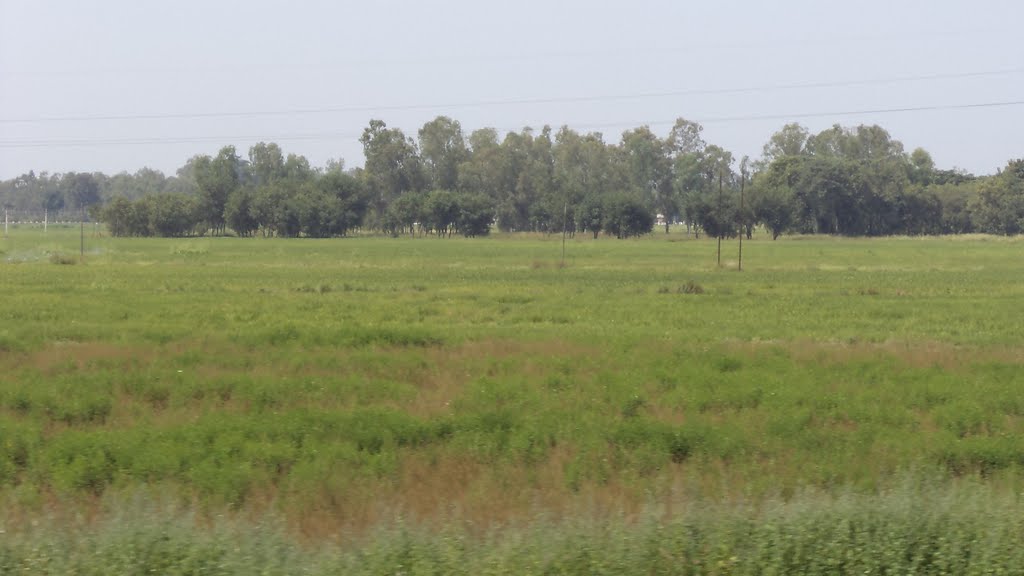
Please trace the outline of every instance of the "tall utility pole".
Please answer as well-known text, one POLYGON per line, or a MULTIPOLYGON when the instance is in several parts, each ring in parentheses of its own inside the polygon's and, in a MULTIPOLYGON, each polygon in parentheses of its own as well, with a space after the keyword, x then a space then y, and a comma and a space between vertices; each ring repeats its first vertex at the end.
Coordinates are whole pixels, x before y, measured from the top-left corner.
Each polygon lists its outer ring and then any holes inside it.
POLYGON ((740 212, 739 210, 741 228, 739 232, 739 244, 738 267, 738 271, 742 271, 742 258, 743 238, 746 226, 744 208, 744 189, 746 174, 745 164, 741 169, 740 205, 740 212))
POLYGON ((7 239, 8 237, 8 226, 9 222, 8 217, 8 208, 6 205, 4 208, 5 223, 4 221, 4 238, 7 239))
POLYGON ((80 262, 84 262, 84 226, 85 212, 83 207, 80 213, 80 262))
POLYGON ((562 242, 561 267, 564 268, 565 266, 565 254, 566 236, 567 214, 567 201, 565 201, 563 209, 563 221, 562 242))
POLYGON ((720 167, 719 180, 719 191, 717 217, 716 216, 718 230, 716 231, 718 238, 717 261, 718 267, 721 267, 721 252, 722 230, 722 211, 723 189, 723 175, 722 170, 720 167))

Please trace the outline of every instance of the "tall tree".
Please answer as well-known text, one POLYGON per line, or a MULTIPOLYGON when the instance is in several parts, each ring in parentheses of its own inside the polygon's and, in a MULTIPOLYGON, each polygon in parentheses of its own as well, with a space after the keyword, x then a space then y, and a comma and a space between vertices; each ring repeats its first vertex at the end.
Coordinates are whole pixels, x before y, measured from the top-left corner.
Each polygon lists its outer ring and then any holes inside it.
POLYGON ((237 187, 229 196, 225 208, 225 223, 240 236, 252 236, 259 228, 259 222, 254 207, 257 187, 250 185, 237 187))
POLYGON ((369 199, 362 182, 352 175, 340 172, 330 172, 320 177, 316 185, 330 201, 329 228, 330 235, 343 236, 362 225, 369 205, 369 199))
POLYGON ((912 182, 921 185, 927 185, 932 183, 935 178, 935 164, 930 154, 921 147, 914 149, 910 156, 910 172, 909 176, 912 182))
POLYGON ((702 133, 704 129, 702 125, 696 122, 680 117, 676 121, 671 130, 666 140, 666 146, 670 155, 674 158, 684 154, 700 154, 704 151, 706 144, 702 137, 702 133))
POLYGON ((193 166, 196 184, 199 194, 199 203, 198 208, 200 217, 214 233, 223 233, 226 225, 225 210, 229 196, 239 185, 241 177, 241 161, 233 146, 224 146, 215 157, 201 156, 194 159, 193 166))
POLYGON ((99 182, 93 174, 85 173, 66 173, 61 181, 67 205, 76 211, 84 213, 88 208, 101 202, 99 182))
POLYGON ((285 160, 280 147, 275 143, 268 143, 260 142, 251 147, 248 154, 250 167, 255 185, 262 185, 285 177, 285 160))
POLYGON ((767 163, 786 156, 798 156, 806 154, 809 136, 809 131, 798 123, 791 123, 786 125, 780 130, 773 134, 763 148, 763 161, 767 163))
MULTIPOLYGON (((534 137, 532 129, 526 128, 519 132, 511 132, 506 135, 500 147, 500 173, 496 198, 498 227, 506 231, 522 231, 535 230, 534 221, 534 205, 543 192, 542 188, 549 188, 549 182, 545 182, 545 175, 553 176, 553 159, 545 158, 543 153, 539 154, 534 150, 534 137)), ((543 146, 549 153, 551 146, 543 146)))
POLYGON ((446 116, 440 116, 425 124, 418 132, 420 153, 423 163, 427 184, 433 189, 455 190, 459 183, 459 166, 468 159, 468 151, 460 123, 446 116))
POLYGON ((826 234, 855 234, 864 229, 858 204, 861 193, 861 185, 857 165, 841 158, 828 157, 824 158, 814 158, 800 164, 801 168, 797 184, 794 188, 798 214, 801 216, 802 231, 806 232, 826 234))
POLYGON ((310 181, 315 177, 316 173, 305 156, 293 154, 289 154, 286 159, 282 168, 283 178, 299 183, 310 181))
POLYGON ((731 153, 716 145, 707 145, 701 154, 684 154, 679 156, 676 161, 678 188, 684 185, 684 193, 680 200, 689 221, 710 235, 727 236, 725 223, 735 221, 735 215, 731 213, 731 193, 734 181, 734 175, 732 169, 733 157, 731 153))
POLYGON ((529 191, 521 194, 521 198, 529 198, 527 211, 528 217, 527 229, 536 231, 549 232, 561 230, 562 212, 559 208, 563 205, 554 177, 554 145, 551 127, 545 125, 539 134, 533 139, 529 150, 528 161, 517 183, 517 188, 529 191))
MULTIPOLYGON (((570 217, 566 225, 570 233, 583 226, 583 221, 588 221, 592 224, 586 228, 593 231, 593 223, 597 222, 596 230, 601 230, 601 219, 587 218, 584 214, 583 208, 585 204, 598 208, 612 189, 609 173, 609 156, 607 147, 599 133, 582 135, 564 126, 555 136, 554 161, 554 184, 559 193, 551 197, 553 211, 557 219, 559 208, 568 213, 570 217), (590 198, 597 200, 588 204, 590 198)), ((561 230, 562 222, 556 222, 555 230, 561 230)))
POLYGON ((675 202, 678 207, 679 215, 686 218, 688 232, 694 219, 692 212, 696 205, 694 201, 705 191, 706 183, 702 180, 701 169, 707 145, 701 135, 704 127, 698 123, 678 117, 668 136, 667 144, 671 159, 672 179, 671 184, 675 202))
POLYGON ((668 223, 679 211, 679 205, 672 184, 672 168, 669 145, 652 132, 647 125, 623 133, 621 147, 629 172, 631 192, 648 206, 660 211, 666 219, 665 232, 669 231, 668 223))
POLYGON ((503 165, 505 161, 501 144, 496 130, 492 128, 483 128, 472 132, 468 138, 470 150, 466 159, 460 166, 458 172, 458 189, 482 193, 489 197, 496 206, 499 202, 504 170, 503 165))
POLYGON ((893 139, 886 130, 876 125, 861 125, 849 130, 837 124, 807 139, 806 152, 819 157, 827 157, 842 158, 853 161, 903 158, 904 154, 902 143, 893 139))
POLYGON ((382 221, 388 204, 407 192, 420 192, 423 188, 423 180, 422 169, 415 142, 398 129, 388 129, 386 123, 380 120, 371 120, 360 139, 363 146, 365 161, 364 169, 362 173, 372 198, 371 203, 378 226, 382 221))
POLYGON ((1024 159, 1010 161, 996 176, 986 179, 979 184, 973 208, 977 224, 981 231, 994 234, 1012 235, 1024 232, 1024 159))

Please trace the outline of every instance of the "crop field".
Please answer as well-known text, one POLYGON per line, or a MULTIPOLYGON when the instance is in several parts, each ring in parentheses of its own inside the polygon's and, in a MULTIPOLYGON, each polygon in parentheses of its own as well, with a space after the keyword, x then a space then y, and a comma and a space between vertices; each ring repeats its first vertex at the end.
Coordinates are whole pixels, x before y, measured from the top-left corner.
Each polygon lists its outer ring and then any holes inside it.
POLYGON ((0 573, 322 574, 663 574, 1022 573, 1024 561, 1024 239, 981 236, 873 239, 799 237, 745 241, 742 273, 736 271, 736 241, 725 242, 719 269, 715 241, 660 233, 637 240, 570 238, 561 264, 561 237, 276 239, 113 239, 86 232, 84 262, 78 262, 78 228, 13 228, 0 247, 0 573))

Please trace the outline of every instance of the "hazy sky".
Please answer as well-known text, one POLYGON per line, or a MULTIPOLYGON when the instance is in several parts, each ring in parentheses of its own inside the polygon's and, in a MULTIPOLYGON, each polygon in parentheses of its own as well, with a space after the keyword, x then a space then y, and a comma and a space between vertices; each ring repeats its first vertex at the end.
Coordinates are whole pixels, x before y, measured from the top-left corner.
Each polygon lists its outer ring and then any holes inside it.
POLYGON ((705 123, 705 139, 741 155, 757 156, 770 135, 788 121, 799 121, 815 132, 833 124, 880 123, 910 150, 920 145, 930 151, 939 166, 989 174, 1024 152, 1024 105, 840 115, 831 113, 1024 101, 1024 3, 1019 0, 883 0, 677 1, 523 0, 499 3, 476 0, 367 1, 187 0, 0 0, 0 179, 31 170, 116 172, 149 166, 171 173, 189 157, 233 143, 243 155, 257 141, 278 141, 285 151, 306 155, 315 166, 341 156, 350 167, 363 163, 358 137, 371 118, 379 118, 411 135, 426 121, 442 113, 460 121, 466 133, 488 125, 504 130, 548 124, 602 132, 608 142, 617 142, 623 130, 646 123, 663 135, 678 115, 705 123))

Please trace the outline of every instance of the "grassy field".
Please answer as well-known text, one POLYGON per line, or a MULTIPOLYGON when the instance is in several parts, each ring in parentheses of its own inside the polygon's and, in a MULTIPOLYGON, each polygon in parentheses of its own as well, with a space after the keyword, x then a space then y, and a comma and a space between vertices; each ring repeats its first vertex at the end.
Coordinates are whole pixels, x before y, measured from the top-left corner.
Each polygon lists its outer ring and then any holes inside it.
POLYGON ((78 230, 16 228, 0 250, 0 574, 145 572, 212 573, 475 573, 982 573, 991 567, 1024 572, 1021 467, 1024 463, 1024 287, 1024 240, 987 237, 863 239, 760 237, 744 244, 744 272, 735 272, 736 241, 726 243, 722 270, 715 265, 715 242, 661 234, 634 241, 570 239, 564 268, 559 237, 278 239, 113 239, 87 235, 85 263, 77 263, 78 230))

